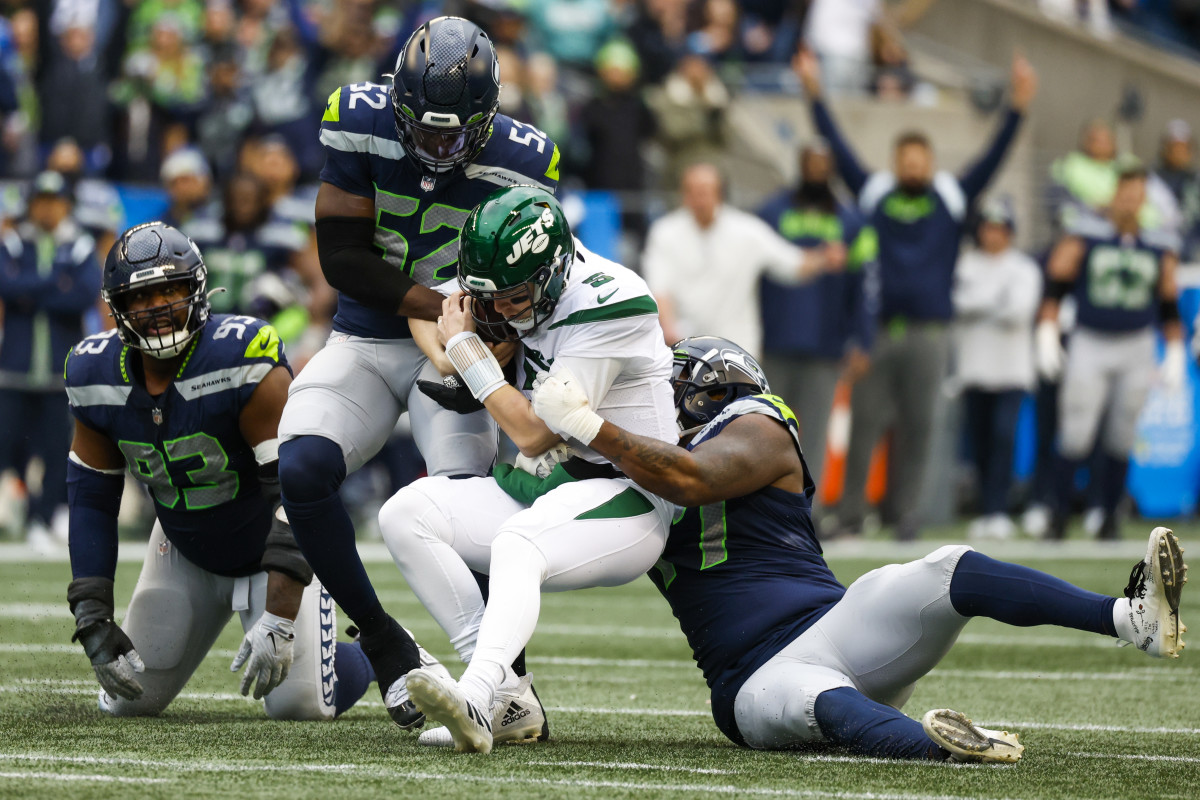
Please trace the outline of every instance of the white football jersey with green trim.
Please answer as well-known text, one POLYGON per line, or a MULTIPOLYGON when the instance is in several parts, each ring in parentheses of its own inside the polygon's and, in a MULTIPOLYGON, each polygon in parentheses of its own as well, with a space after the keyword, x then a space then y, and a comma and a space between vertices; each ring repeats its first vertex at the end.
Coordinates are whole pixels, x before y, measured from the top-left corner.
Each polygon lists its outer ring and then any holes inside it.
MULTIPOLYGON (((589 251, 576 239, 576 256, 568 276, 566 287, 550 318, 522 340, 522 352, 517 374, 517 386, 530 397, 537 372, 549 372, 557 359, 570 358, 573 372, 579 373, 579 360, 596 360, 597 371, 612 369, 615 362, 620 370, 602 398, 588 396, 592 406, 601 417, 629 431, 674 443, 678 437, 671 383, 672 357, 659 324, 658 309, 646 283, 635 272, 589 251)), ((575 441, 571 446, 585 459, 599 464, 607 460, 575 441)), ((586 391, 597 383, 594 376, 576 374, 586 391)))

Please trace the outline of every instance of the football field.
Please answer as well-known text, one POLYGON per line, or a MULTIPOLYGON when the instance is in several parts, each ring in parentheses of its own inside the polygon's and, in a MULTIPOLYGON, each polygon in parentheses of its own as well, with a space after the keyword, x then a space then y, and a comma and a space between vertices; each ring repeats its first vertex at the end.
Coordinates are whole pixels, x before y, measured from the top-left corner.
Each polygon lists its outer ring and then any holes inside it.
MULTIPOLYGON (((332 723, 268 722, 259 704, 237 694, 237 681, 228 668, 242 633, 231 623, 185 691, 160 718, 111 720, 96 710, 97 685, 80 647, 69 642, 73 625, 64 598, 70 571, 65 561, 31 560, 11 545, 0 557, 0 797, 247 797, 281 799, 343 797, 527 798, 558 797, 685 798, 711 796, 857 799, 916 798, 1194 799, 1200 796, 1200 643, 1169 664, 1088 634, 1045 627, 1018 630, 987 620, 973 620, 948 658, 919 684, 906 710, 915 717, 932 707, 952 706, 984 725, 1017 731, 1028 748, 1020 765, 995 767, 866 760, 831 749, 767 754, 738 749, 718 733, 709 715, 706 686, 665 603, 646 578, 625 587, 544 596, 541 623, 529 649, 529 667, 550 716, 550 743, 499 748, 489 757, 422 748, 387 720, 375 687, 346 716, 332 723)), ((980 546, 985 553, 1042 568, 1097 592, 1121 594, 1133 562, 1142 556, 1147 528, 1139 523, 1121 544, 1104 546, 1079 540, 1057 547, 1031 542, 980 546)), ((458 674, 447 639, 414 599, 379 545, 365 546, 369 570, 385 606, 458 674)), ((935 548, 931 541, 906 548, 878 540, 830 546, 828 559, 843 583, 887 561, 913 559, 935 548)), ((117 575, 118 608, 123 610, 137 578, 141 546, 128 542, 117 575)), ((1182 619, 1200 633, 1200 585, 1185 592, 1182 619)), ((1189 555, 1200 559, 1200 533, 1192 526, 1178 530, 1189 555)))

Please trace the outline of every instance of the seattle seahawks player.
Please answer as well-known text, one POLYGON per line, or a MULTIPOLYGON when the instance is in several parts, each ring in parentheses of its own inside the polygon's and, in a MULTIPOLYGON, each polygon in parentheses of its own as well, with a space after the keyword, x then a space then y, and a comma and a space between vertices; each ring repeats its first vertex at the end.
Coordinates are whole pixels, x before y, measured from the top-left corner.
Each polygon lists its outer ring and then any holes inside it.
POLYGON ((596 414, 569 369, 554 370, 533 392, 533 411, 549 425, 588 445, 641 486, 679 505, 666 548, 651 577, 670 604, 712 691, 712 712, 719 729, 736 743, 758 749, 786 749, 825 740, 874 757, 997 762, 1018 761, 1024 749, 1016 735, 982 728, 954 710, 929 711, 919 723, 899 712, 917 681, 942 660, 971 616, 984 616, 1018 626, 1052 624, 1113 636, 1156 657, 1177 657, 1184 646, 1178 608, 1187 570, 1177 538, 1164 527, 1151 532, 1146 558, 1136 564, 1123 598, 1104 597, 1030 568, 993 560, 965 546, 946 546, 919 560, 875 569, 844 589, 826 565, 809 516, 813 485, 799 445, 797 419, 780 399, 769 394, 767 379, 747 351, 727 340, 701 336, 677 343, 673 383, 684 448, 626 430, 596 414))
POLYGON ((1039 371, 1050 380, 1062 376, 1058 401, 1059 458, 1056 467, 1055 502, 1049 535, 1056 539, 1064 538, 1077 470, 1091 453, 1102 430, 1099 476, 1104 515, 1099 538, 1113 539, 1119 536, 1118 507, 1124 496, 1129 459, 1134 443, 1138 417, 1155 378, 1156 324, 1160 325, 1167 345, 1159 380, 1172 393, 1183 385, 1187 361, 1177 300, 1178 236, 1143 229, 1138 218, 1146 198, 1147 172, 1136 162, 1120 172, 1115 193, 1104 217, 1088 215, 1078 218, 1052 251, 1047 267, 1048 279, 1035 340, 1039 371), (1076 325, 1063 354, 1058 322, 1060 301, 1070 294, 1076 303, 1076 325))
POLYGON ((156 221, 127 230, 109 252, 102 275, 102 295, 115 320, 115 329, 83 339, 69 354, 64 368, 68 398, 77 422, 68 462, 69 540, 73 579, 67 592, 77 631, 101 685, 100 708, 116 716, 159 714, 178 694, 236 611, 246 635, 230 669, 246 666, 240 690, 263 699, 267 715, 276 719, 326 720, 354 705, 371 679, 370 665, 356 643, 336 647, 334 605, 297 547, 284 515, 277 513, 277 427, 292 373, 274 328, 253 317, 210 314, 205 263, 194 243, 175 228, 156 221), (157 518, 123 627, 114 622, 114 581, 117 553, 117 517, 126 468, 151 491, 157 518))
MULTIPOLYGON (((415 30, 399 54, 390 86, 363 82, 342 87, 331 95, 322 120, 320 138, 327 156, 316 204, 316 228, 321 268, 340 296, 330 339, 293 384, 280 427, 280 474, 284 503, 298 542, 329 591, 361 631, 363 649, 371 659, 389 714, 404 728, 418 726, 424 718, 409 705, 402 676, 417 665, 422 652, 379 602, 358 556, 351 520, 337 493, 347 473, 358 469, 383 446, 402 411, 412 414, 412 430, 431 476, 477 476, 486 474, 496 458, 496 427, 486 413, 459 416, 416 390, 418 377, 440 382, 441 376, 411 338, 420 321, 437 319, 444 298, 429 287, 455 277, 459 232, 470 210, 499 185, 537 184, 552 192, 558 180, 559 148, 539 130, 498 113, 499 67, 489 37, 473 23, 457 17, 439 17, 415 30)), ((437 336, 430 323, 424 335, 437 336)))
POLYGON ((528 458, 541 457, 552 478, 529 493, 521 476, 539 484, 535 476, 506 465, 497 466, 495 476, 456 480, 429 476, 399 491, 380 511, 380 526, 391 554, 413 590, 444 630, 468 667, 458 684, 428 669, 408 672, 408 688, 417 707, 448 727, 458 751, 490 752, 495 739, 509 738, 491 722, 507 698, 525 689, 508 666, 533 633, 539 613, 540 592, 624 584, 649 569, 661 552, 669 523, 668 504, 634 487, 601 456, 571 441, 571 457, 561 464, 563 436, 534 416, 528 398, 536 372, 570 367, 600 413, 655 440, 675 441, 669 383, 670 363, 654 302, 644 281, 627 269, 591 253, 573 237, 560 205, 549 191, 528 185, 498 190, 471 212, 460 236, 459 291, 446 299, 438 329, 448 357, 470 390, 528 458), (523 357, 516 369, 516 387, 510 385, 477 330, 495 339, 520 340, 523 357), (491 583, 486 609, 470 570, 488 572, 491 583))

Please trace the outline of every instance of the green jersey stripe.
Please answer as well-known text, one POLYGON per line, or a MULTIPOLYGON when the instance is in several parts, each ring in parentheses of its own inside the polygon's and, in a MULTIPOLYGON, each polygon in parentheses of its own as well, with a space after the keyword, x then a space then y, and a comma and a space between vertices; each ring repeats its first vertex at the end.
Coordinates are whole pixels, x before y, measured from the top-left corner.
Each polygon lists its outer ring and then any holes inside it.
POLYGON ((574 312, 567 317, 550 325, 548 329, 552 330, 560 327, 594 322, 616 320, 636 316, 658 313, 658 306, 650 295, 644 295, 627 300, 623 300, 610 306, 599 306, 574 312))

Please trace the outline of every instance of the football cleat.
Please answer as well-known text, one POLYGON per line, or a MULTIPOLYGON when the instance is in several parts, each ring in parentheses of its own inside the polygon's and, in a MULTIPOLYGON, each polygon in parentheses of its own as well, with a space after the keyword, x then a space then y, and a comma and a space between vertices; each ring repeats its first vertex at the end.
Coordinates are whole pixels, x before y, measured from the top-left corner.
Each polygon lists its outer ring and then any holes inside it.
POLYGON ((1131 638, 1122 637, 1125 643, 1130 643, 1153 657, 1178 658, 1185 645, 1180 635, 1188 630, 1179 620, 1179 607, 1183 585, 1187 582, 1187 566, 1183 560, 1183 552, 1178 539, 1171 530, 1164 527, 1156 527, 1150 535, 1145 559, 1135 564, 1124 592, 1129 604, 1127 619, 1132 631, 1131 638))
POLYGON ((450 679, 449 671, 418 644, 410 631, 401 627, 395 620, 389 619, 389 627, 382 632, 369 636, 359 633, 357 637, 373 668, 387 712, 395 724, 405 730, 411 730, 421 727, 425 721, 425 716, 409 699, 405 676, 414 659, 419 666, 439 673, 450 679), (412 648, 416 651, 416 659, 412 658, 412 648))
POLYGON ((1019 742, 1017 734, 986 729, 976 725, 962 713, 949 709, 936 709, 927 712, 922 720, 923 729, 933 742, 949 752, 953 760, 960 762, 999 763, 1015 763, 1020 760, 1025 748, 1019 742))
MULTIPOLYGON (((493 744, 521 744, 548 741, 549 730, 544 708, 531 682, 531 676, 523 676, 514 691, 499 691, 492 707, 492 718, 493 744)), ((418 744, 431 747, 451 747, 455 744, 448 728, 440 727, 421 732, 418 744)))
POLYGON ((407 684, 411 697, 417 708, 431 719, 441 723, 449 730, 456 752, 471 752, 490 753, 493 745, 492 723, 490 717, 466 697, 456 682, 429 669, 415 669, 407 674, 407 684))

